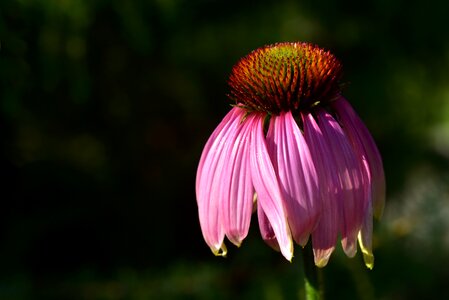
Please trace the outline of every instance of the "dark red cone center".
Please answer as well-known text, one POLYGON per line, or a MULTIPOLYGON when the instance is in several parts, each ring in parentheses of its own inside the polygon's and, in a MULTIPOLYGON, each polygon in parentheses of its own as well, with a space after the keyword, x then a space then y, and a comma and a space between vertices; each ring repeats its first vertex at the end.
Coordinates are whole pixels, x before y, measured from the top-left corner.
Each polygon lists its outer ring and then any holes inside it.
POLYGON ((240 60, 233 68, 229 81, 230 89, 230 96, 239 105, 249 110, 261 111, 273 114, 278 114, 282 111, 296 111, 302 109, 309 109, 313 106, 333 99, 340 93, 339 84, 341 77, 341 64, 331 53, 311 44, 305 43, 279 43, 260 48, 255 50, 240 60))

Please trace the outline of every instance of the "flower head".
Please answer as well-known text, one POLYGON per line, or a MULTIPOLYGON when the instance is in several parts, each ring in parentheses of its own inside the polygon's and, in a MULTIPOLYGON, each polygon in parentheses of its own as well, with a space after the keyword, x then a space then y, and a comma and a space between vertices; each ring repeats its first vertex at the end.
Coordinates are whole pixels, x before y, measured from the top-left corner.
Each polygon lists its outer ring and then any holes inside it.
POLYGON ((381 215, 385 196, 385 183, 381 157, 372 137, 349 103, 340 93, 341 64, 331 53, 309 43, 280 43, 257 49, 240 60, 234 67, 229 79, 230 97, 236 102, 208 140, 203 151, 197 172, 196 189, 200 223, 204 238, 214 254, 223 256, 227 253, 224 238, 239 246, 248 233, 252 212, 256 207, 262 238, 271 246, 280 251, 286 259, 291 260, 293 253, 293 242, 305 246, 311 236, 316 265, 321 267, 326 265, 340 235, 344 252, 351 257, 355 255, 358 241, 367 266, 372 269, 374 260, 371 247, 372 217, 381 215))

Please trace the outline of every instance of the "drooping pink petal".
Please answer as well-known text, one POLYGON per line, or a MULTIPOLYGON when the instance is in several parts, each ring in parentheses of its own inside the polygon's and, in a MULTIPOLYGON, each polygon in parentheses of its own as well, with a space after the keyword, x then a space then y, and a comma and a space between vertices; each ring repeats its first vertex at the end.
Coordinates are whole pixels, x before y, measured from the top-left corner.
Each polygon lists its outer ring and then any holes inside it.
POLYGON ((374 211, 374 215, 378 218, 381 217, 385 203, 385 179, 381 155, 380 154, 374 140, 369 131, 347 100, 341 97, 338 100, 334 101, 333 106, 337 113, 347 135, 353 144, 360 144, 365 154, 370 173, 372 198, 374 211))
POLYGON ((267 145, 275 170, 279 175, 280 186, 284 196, 286 206, 288 221, 294 240, 300 245, 305 246, 308 240, 310 234, 316 225, 321 207, 320 198, 318 187, 318 179, 309 149, 300 130, 293 117, 291 112, 283 112, 278 116, 272 116, 270 126, 267 135, 267 145))
POLYGON ((362 171, 362 188, 364 192, 364 205, 365 209, 368 209, 368 206, 372 206, 372 181, 370 169, 365 149, 355 129, 350 122, 349 124, 347 118, 341 118, 339 114, 340 119, 340 123, 345 134, 348 138, 350 144, 353 150, 356 160, 357 160, 362 171))
POLYGON ((202 154, 197 172, 196 183, 196 192, 200 223, 204 239, 211 249, 214 254, 225 256, 227 251, 223 241, 225 233, 220 211, 220 203, 225 200, 222 194, 224 178, 232 176, 226 172, 227 155, 226 148, 229 148, 227 142, 230 136, 234 135, 239 126, 240 121, 244 114, 242 109, 235 107, 230 111, 216 128, 207 142, 202 154))
POLYGON ((224 153, 226 162, 224 172, 226 175, 223 179, 222 201, 220 203, 220 209, 221 217, 226 235, 231 242, 239 246, 248 233, 253 205, 253 200, 254 190, 251 179, 250 160, 249 152, 250 148, 250 131, 252 128, 250 123, 244 121, 239 124, 238 129, 231 133, 227 141, 229 147, 224 153))
POLYGON ((251 147, 250 152, 251 174, 255 190, 257 194, 257 199, 272 227, 274 233, 279 244, 280 251, 287 260, 291 261, 293 254, 293 245, 289 228, 287 222, 287 218, 283 204, 284 201, 279 182, 269 155, 263 130, 264 115, 257 113, 253 113, 247 116, 245 122, 250 122, 252 127, 251 132, 251 147))
POLYGON ((241 110, 237 107, 233 107, 226 115, 213 132, 207 141, 202 152, 197 171, 196 186, 196 191, 200 190, 199 189, 200 177, 199 171, 202 170, 205 162, 210 153, 210 149, 213 147, 217 147, 218 139, 222 139, 224 134, 226 133, 228 128, 241 116, 241 110))
POLYGON ((368 268, 372 269, 374 265, 374 257, 372 251, 373 205, 378 217, 381 215, 385 199, 385 183, 381 158, 373 139, 364 125, 350 105, 343 97, 341 97, 333 103, 333 106, 356 154, 362 161, 365 169, 364 184, 365 196, 368 201, 364 218, 358 237, 359 244, 362 251, 365 263, 368 268), (373 150, 367 149, 374 146, 373 150), (372 199, 378 199, 375 201, 372 199))
POLYGON ((362 221, 365 215, 366 201, 363 186, 363 166, 356 156, 351 146, 347 137, 338 123, 329 113, 323 110, 317 110, 318 124, 324 137, 332 150, 333 158, 337 165, 340 189, 337 195, 342 217, 340 224, 340 228, 342 236, 342 243, 343 249, 349 257, 353 257, 357 250, 357 235, 362 225, 362 221))
POLYGON ((319 267, 323 267, 327 264, 330 257, 335 248, 336 243, 339 230, 340 214, 337 195, 339 195, 341 187, 339 183, 338 170, 333 157, 332 151, 325 139, 322 132, 311 113, 308 113, 302 116, 304 127, 304 131, 305 139, 308 145, 318 174, 322 208, 321 215, 316 228, 312 234, 312 239, 315 264, 319 267))
POLYGON ((259 227, 261 234, 262 237, 265 242, 276 251, 280 251, 279 244, 277 241, 274 231, 263 209, 260 204, 259 202, 257 205, 257 211, 259 227))

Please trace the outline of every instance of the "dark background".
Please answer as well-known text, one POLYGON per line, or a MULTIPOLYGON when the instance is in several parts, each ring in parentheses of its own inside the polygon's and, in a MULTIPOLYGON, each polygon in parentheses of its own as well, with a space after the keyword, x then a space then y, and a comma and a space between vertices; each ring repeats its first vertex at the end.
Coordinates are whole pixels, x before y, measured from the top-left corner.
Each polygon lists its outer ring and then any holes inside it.
POLYGON ((234 62, 254 49, 269 43, 285 41, 308 41, 331 50, 344 64, 345 94, 374 135, 384 159, 388 192, 384 218, 375 225, 374 247, 376 262, 373 272, 364 268, 360 253, 353 259, 346 259, 339 248, 323 272, 327 299, 449 299, 449 170, 449 36, 448 25, 449 1, 271 1, 167 0, 147 1, 65 0, 3 0, 0 5, 0 134, 1 138, 0 175, 0 299, 301 299, 303 266, 299 246, 292 265, 261 241, 256 220, 252 224, 251 232, 240 249, 229 245, 228 259, 215 258, 203 241, 198 222, 194 186, 197 163, 208 136, 229 109, 227 79, 234 62))

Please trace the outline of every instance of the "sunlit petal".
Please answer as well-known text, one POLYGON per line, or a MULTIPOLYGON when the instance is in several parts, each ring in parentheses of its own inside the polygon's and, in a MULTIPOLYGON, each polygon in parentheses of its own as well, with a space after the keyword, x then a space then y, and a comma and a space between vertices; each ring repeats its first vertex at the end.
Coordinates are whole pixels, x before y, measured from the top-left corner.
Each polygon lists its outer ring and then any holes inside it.
POLYGON ((226 162, 224 172, 226 175, 223 179, 223 188, 221 195, 220 209, 221 217, 226 235, 231 242, 238 246, 247 235, 249 229, 253 204, 253 199, 254 191, 251 179, 250 162, 249 152, 250 148, 249 140, 252 127, 250 123, 242 121, 236 130, 232 132, 227 141, 229 146, 228 150, 224 152, 226 162))
POLYGON ((373 205, 374 211, 374 215, 379 218, 381 217, 385 203, 385 179, 381 155, 380 154, 372 136, 364 124, 360 119, 350 104, 341 96, 333 105, 340 118, 340 121, 344 127, 347 135, 350 139, 353 145, 360 144, 365 157, 369 170, 372 189, 371 187, 373 205))
POLYGON ((261 114, 252 114, 247 117, 246 121, 252 123, 251 138, 251 174, 258 201, 263 209, 271 225, 279 244, 280 250, 286 259, 290 261, 293 255, 293 247, 290 230, 287 224, 287 218, 284 209, 284 201, 279 182, 269 155, 263 131, 263 120, 264 116, 261 114))
POLYGON ((340 210, 337 196, 341 188, 339 182, 337 166, 332 158, 332 152, 312 114, 308 113, 303 116, 305 138, 310 150, 319 178, 319 183, 322 209, 320 218, 317 226, 312 235, 313 248, 315 260, 315 264, 320 267, 324 267, 327 263, 335 247, 339 230, 340 210))
POLYGON ((267 144, 276 172, 278 173, 281 187, 285 201, 289 225, 294 239, 300 245, 305 246, 311 232, 315 228, 321 206, 318 185, 318 179, 308 146, 290 111, 271 118, 270 127, 267 134, 267 144))
POLYGON ((320 109, 317 113, 318 123, 323 135, 332 151, 332 157, 335 162, 337 167, 340 187, 337 194, 339 208, 342 215, 340 222, 340 229, 342 237, 342 245, 345 252, 349 257, 353 257, 357 250, 357 236, 362 224, 363 219, 366 206, 363 187, 363 165, 357 160, 354 152, 350 145, 347 137, 338 123, 329 113, 320 109))
POLYGON ((242 116, 242 112, 237 108, 233 108, 225 117, 215 130, 207 142, 202 154, 197 172, 196 185, 196 191, 200 223, 204 239, 215 255, 226 255, 226 248, 223 242, 225 232, 222 223, 221 214, 219 213, 220 203, 225 200, 222 192, 224 179, 231 176, 226 168, 228 143, 226 141, 235 134, 242 116))
POLYGON ((359 233, 358 238, 359 243, 363 256, 365 264, 371 270, 374 266, 374 256, 372 250, 372 242, 373 220, 373 208, 370 206, 368 206, 361 229, 359 233))

